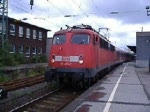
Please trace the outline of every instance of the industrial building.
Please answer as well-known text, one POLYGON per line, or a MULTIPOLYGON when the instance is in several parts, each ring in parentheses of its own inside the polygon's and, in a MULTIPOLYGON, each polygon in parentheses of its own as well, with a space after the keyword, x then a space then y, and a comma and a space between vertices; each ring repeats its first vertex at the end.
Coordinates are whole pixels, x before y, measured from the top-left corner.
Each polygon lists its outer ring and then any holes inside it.
POLYGON ((148 67, 149 66, 150 54, 150 32, 136 32, 136 66, 139 67, 148 67))

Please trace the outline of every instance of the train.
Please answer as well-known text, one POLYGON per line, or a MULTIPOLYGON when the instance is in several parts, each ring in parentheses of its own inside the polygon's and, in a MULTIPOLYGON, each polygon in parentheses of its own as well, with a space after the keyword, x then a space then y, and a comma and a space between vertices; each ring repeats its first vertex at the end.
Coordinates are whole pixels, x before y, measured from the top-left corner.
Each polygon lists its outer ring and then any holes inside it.
POLYGON ((112 69, 113 67, 122 63, 126 61, 128 61, 132 59, 132 55, 131 54, 121 50, 113 45, 106 37, 102 35, 91 27, 90 25, 85 25, 81 25, 71 26, 73 27, 67 26, 67 28, 66 29, 62 29, 54 33, 51 46, 49 59, 48 68, 46 72, 45 73, 45 77, 46 81, 50 81, 55 79, 59 80, 60 83, 64 82, 67 80, 72 83, 70 84, 76 86, 79 85, 86 86, 96 80, 105 72, 112 69))

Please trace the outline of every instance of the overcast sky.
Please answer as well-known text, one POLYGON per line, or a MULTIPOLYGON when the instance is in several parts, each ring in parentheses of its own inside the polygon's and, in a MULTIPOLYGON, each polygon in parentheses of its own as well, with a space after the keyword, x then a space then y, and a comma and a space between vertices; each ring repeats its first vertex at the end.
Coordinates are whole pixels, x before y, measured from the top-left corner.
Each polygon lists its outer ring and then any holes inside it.
MULTIPOLYGON (((147 13, 145 7, 149 5, 150 5, 150 0, 34 0, 34 4, 31 11, 30 0, 8 0, 9 2, 9 10, 8 15, 13 18, 18 19, 28 18, 28 20, 24 21, 44 28, 52 30, 52 31, 48 33, 48 37, 52 37, 55 31, 58 31, 62 26, 64 29, 66 24, 72 26, 72 25, 85 24, 91 25, 94 29, 99 30, 97 29, 101 27, 103 28, 105 27, 110 29, 109 34, 110 32, 110 36, 109 38, 112 42, 118 46, 122 46, 123 47, 126 45, 136 45, 136 32, 140 30, 141 32, 142 26, 144 31, 150 31, 150 16, 147 16, 147 13), (66 15, 75 15, 77 16, 67 17, 63 17, 66 15), (116 14, 111 14, 111 12, 119 12, 116 14)), ((102 31, 103 35, 106 31, 102 31)))

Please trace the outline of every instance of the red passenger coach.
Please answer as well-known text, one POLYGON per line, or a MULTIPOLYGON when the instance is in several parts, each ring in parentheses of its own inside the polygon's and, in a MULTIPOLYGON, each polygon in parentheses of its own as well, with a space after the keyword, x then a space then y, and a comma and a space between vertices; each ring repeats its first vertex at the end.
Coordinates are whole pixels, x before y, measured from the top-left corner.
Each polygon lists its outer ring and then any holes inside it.
POLYGON ((93 79, 99 75, 100 71, 110 68, 115 65, 123 62, 127 59, 125 57, 121 57, 122 52, 118 51, 116 51, 114 46, 104 37, 94 30, 91 26, 87 25, 80 25, 78 26, 69 27, 65 30, 61 30, 55 33, 53 37, 53 40, 51 48, 49 60, 50 60, 48 65, 49 67, 45 74, 47 82, 48 81, 54 79, 58 79, 62 81, 65 78, 69 79, 69 81, 74 81, 78 82, 79 81, 86 82, 86 80, 93 79))

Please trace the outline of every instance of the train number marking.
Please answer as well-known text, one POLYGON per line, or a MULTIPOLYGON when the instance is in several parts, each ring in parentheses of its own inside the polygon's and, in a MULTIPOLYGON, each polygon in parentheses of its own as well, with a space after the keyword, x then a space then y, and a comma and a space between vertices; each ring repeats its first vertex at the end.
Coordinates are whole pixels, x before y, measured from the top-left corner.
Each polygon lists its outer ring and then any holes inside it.
POLYGON ((70 66, 71 64, 72 63, 67 63, 69 62, 63 64, 66 66, 70 66))
POLYGON ((62 60, 66 62, 69 62, 70 61, 70 57, 68 56, 64 56, 62 60))
POLYGON ((64 63, 60 63, 61 66, 68 66, 72 65, 72 63, 66 62, 64 63))

